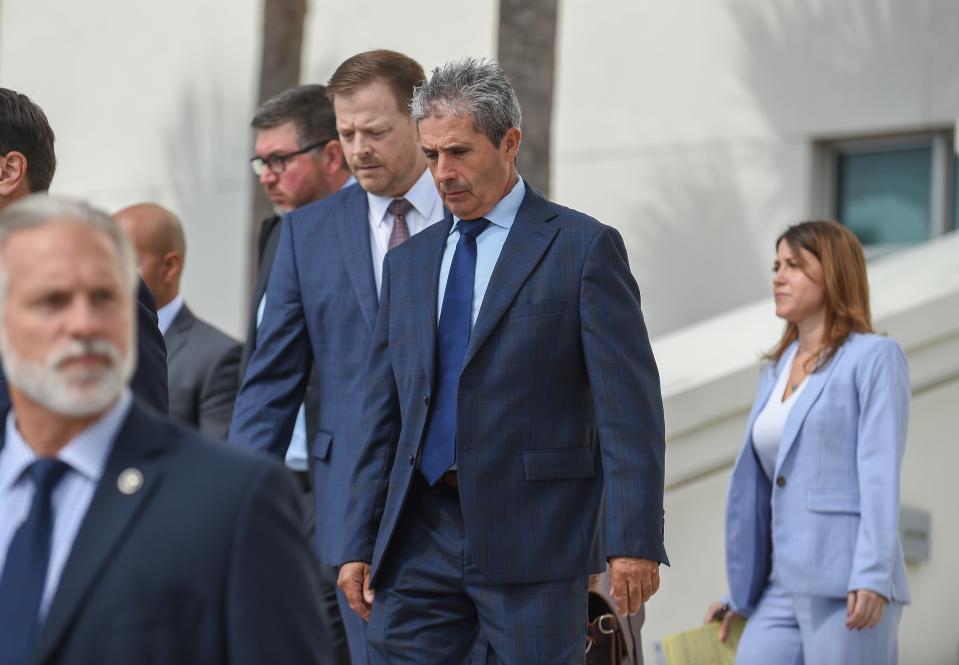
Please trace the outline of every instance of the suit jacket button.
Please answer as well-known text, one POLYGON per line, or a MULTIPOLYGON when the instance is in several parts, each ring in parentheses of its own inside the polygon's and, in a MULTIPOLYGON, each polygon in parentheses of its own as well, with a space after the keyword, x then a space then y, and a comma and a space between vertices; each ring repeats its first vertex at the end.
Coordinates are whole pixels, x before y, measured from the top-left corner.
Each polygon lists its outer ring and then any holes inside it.
POLYGON ((424 395, 423 398, 424 404, 428 406, 429 405, 429 401, 430 397, 427 393, 427 395, 424 395))
POLYGON ((776 478, 776 482, 777 486, 781 488, 785 486, 786 484, 786 479, 781 475, 776 478))
POLYGON ((410 466, 413 466, 415 462, 415 459, 413 455, 409 455, 408 460, 410 466))

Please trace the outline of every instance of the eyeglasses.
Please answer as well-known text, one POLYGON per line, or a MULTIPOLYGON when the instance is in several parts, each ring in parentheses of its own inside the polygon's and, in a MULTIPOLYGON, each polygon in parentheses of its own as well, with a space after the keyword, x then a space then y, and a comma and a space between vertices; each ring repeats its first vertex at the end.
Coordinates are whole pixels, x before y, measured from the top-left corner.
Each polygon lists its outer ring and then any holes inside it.
POLYGON ((314 143, 294 152, 272 154, 264 158, 257 156, 252 158, 250 162, 254 175, 261 176, 267 167, 274 174, 279 175, 285 171, 287 161, 296 156, 303 154, 323 146, 335 139, 329 138, 318 142, 314 143))

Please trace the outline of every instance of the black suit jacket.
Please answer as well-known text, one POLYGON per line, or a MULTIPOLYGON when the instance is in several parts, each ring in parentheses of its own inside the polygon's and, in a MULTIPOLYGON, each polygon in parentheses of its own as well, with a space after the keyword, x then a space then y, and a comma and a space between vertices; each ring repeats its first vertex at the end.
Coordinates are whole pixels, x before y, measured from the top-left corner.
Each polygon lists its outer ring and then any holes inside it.
POLYGON ((27 665, 124 665, 131 662, 170 665, 260 665, 264 663, 313 663, 326 640, 319 615, 316 561, 303 532, 300 499, 287 471, 271 460, 213 442, 134 403, 119 432, 102 477, 74 541, 46 619, 33 646, 27 665), (143 476, 142 486, 130 495, 118 490, 118 478, 127 469, 137 469, 143 476))
POLYGON ((240 343, 208 323, 196 317, 185 303, 164 334, 167 345, 168 358, 170 413, 171 417, 192 425, 208 436, 220 440, 226 440, 232 416, 234 403, 239 383, 238 371, 242 347, 240 343))
MULTIPOLYGON (((143 281, 139 278, 139 283, 136 307, 138 343, 138 357, 136 370, 130 384, 133 393, 145 404, 164 415, 169 413, 167 378, 166 345, 158 327, 155 300, 143 281)), ((0 364, 0 411, 8 411, 11 406, 5 375, 0 364)))

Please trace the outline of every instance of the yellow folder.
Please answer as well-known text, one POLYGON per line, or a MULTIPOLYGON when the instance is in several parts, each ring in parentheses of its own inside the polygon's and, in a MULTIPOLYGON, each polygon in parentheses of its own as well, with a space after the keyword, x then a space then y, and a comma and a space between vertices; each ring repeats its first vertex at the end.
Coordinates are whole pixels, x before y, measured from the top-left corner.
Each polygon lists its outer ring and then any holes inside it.
POLYGON ((690 630, 668 635, 655 645, 660 662, 666 665, 733 665, 737 647, 746 622, 740 617, 736 617, 730 627, 730 632, 726 642, 720 642, 719 637, 720 622, 713 622, 690 630))

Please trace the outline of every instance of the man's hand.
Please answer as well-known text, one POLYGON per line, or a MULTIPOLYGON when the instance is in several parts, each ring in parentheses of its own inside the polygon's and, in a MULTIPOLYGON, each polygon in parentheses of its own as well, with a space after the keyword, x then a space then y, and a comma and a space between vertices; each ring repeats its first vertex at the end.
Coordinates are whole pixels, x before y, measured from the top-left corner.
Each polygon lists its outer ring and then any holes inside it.
POLYGON ((883 596, 871 590, 860 589, 847 593, 847 616, 846 627, 851 630, 856 629, 870 628, 879 623, 884 612, 887 601, 883 596))
POLYGON ((609 560, 610 566, 611 595, 617 604, 617 611, 622 616, 633 615, 637 613, 642 605, 658 590, 660 583, 658 562, 639 558, 627 557, 614 557, 609 560))
POLYGON ((340 565, 337 584, 346 597, 350 608, 366 621, 369 620, 375 592, 369 587, 371 572, 371 566, 364 562, 350 562, 340 565))

